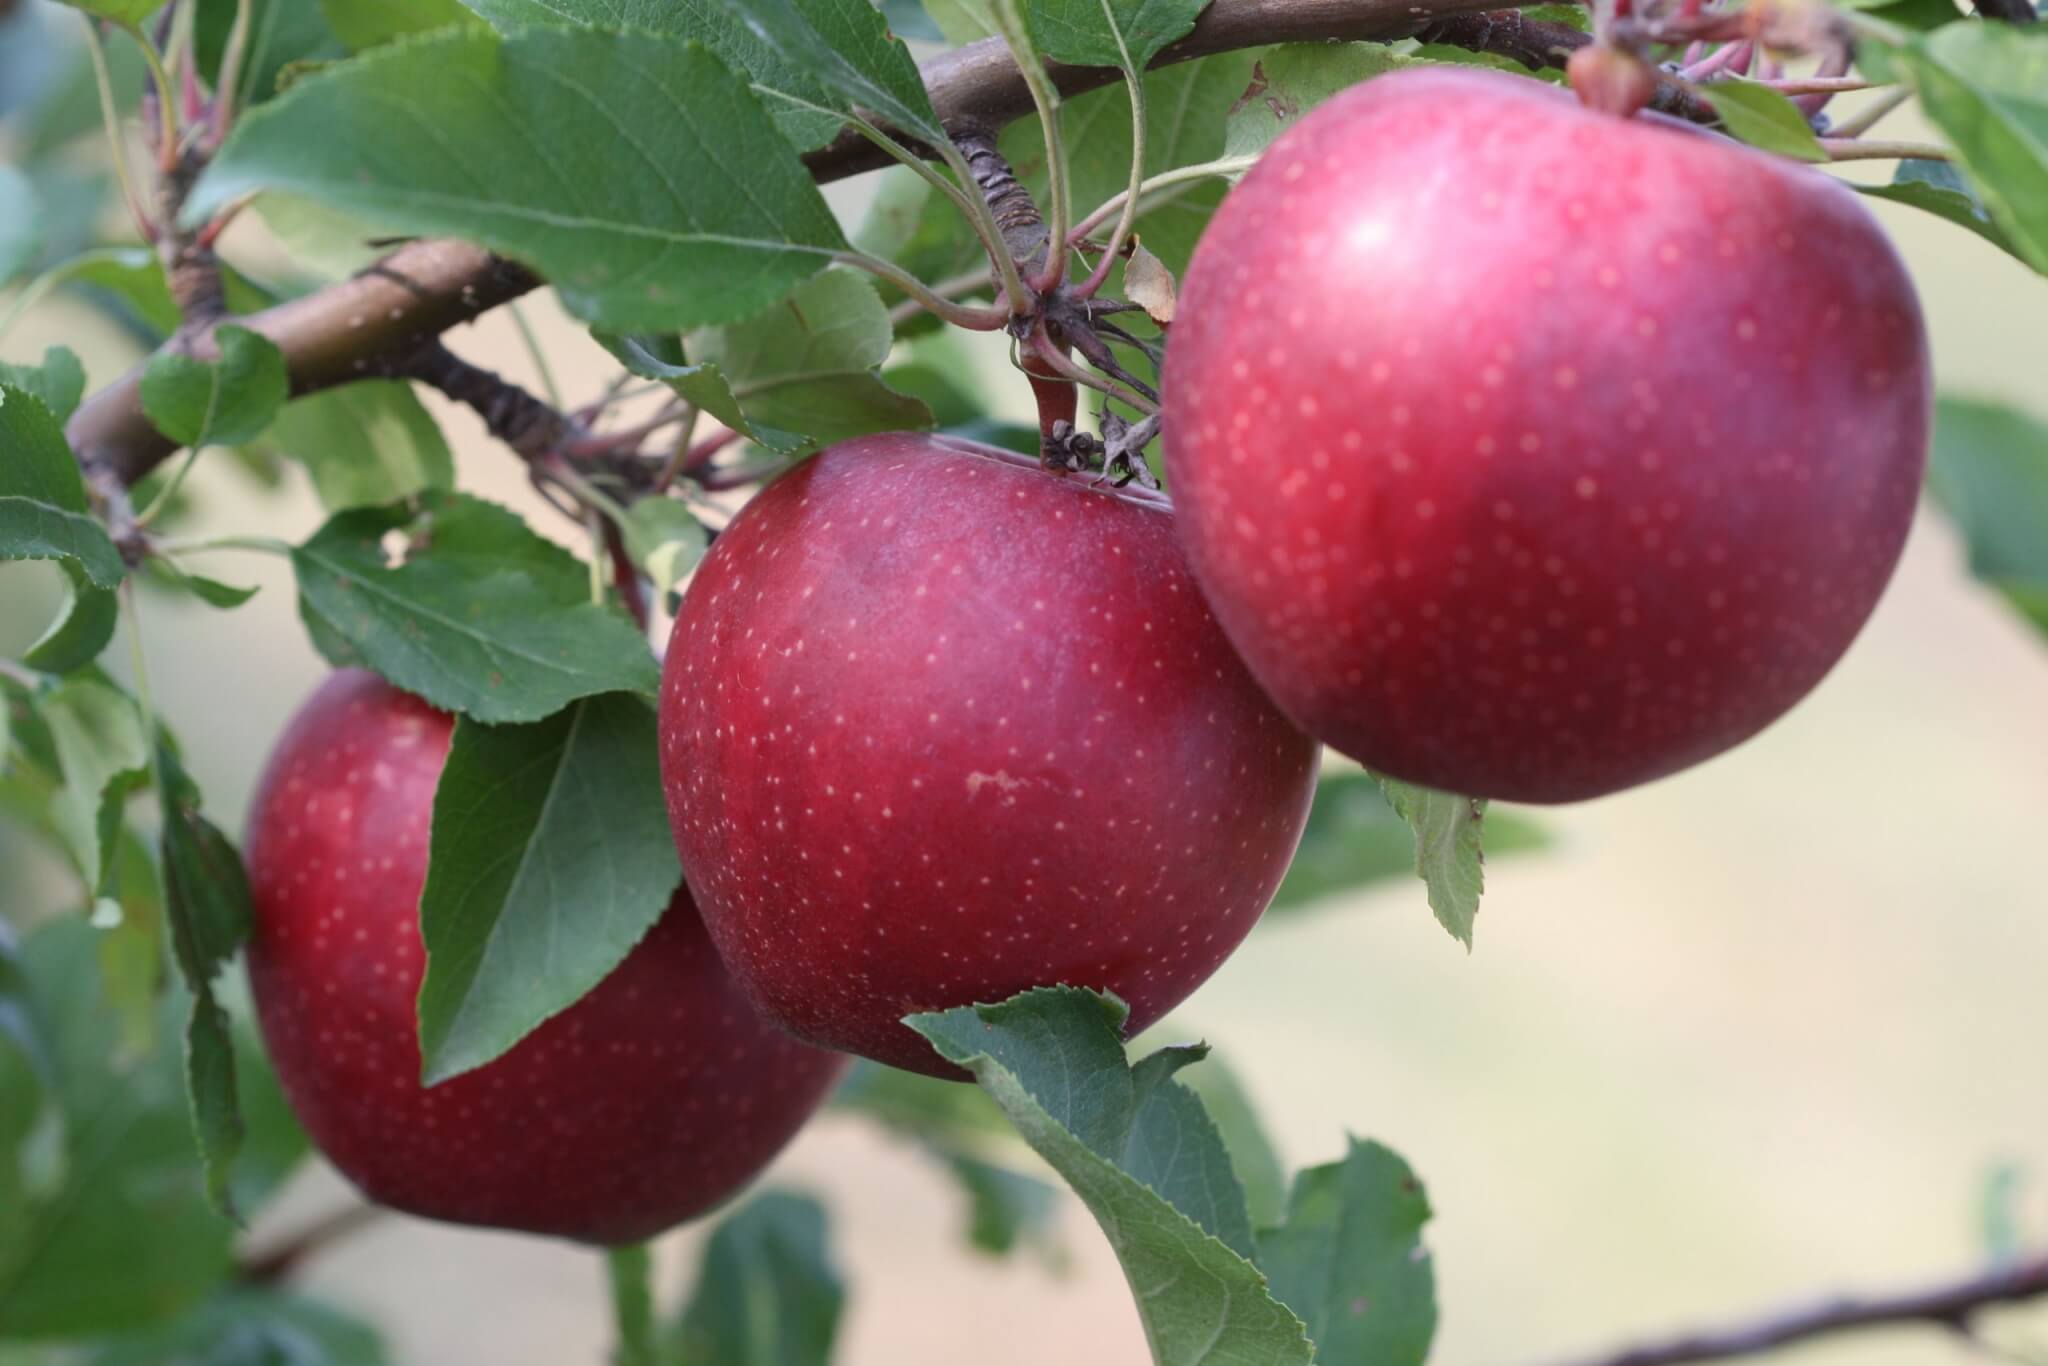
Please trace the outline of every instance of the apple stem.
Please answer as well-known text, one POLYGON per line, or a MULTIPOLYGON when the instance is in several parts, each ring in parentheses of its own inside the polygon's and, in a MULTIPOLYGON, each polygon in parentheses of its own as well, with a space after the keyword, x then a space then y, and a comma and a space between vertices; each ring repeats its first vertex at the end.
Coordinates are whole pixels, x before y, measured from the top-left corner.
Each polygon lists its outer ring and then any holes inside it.
MULTIPOLYGON (((1051 441, 1056 427, 1065 424, 1071 428, 1078 413, 1078 386, 1070 379, 1064 378, 1033 350, 1020 355, 1019 365, 1029 381, 1036 404, 1042 440, 1051 441)), ((1048 341, 1049 346, 1057 345, 1048 341)))

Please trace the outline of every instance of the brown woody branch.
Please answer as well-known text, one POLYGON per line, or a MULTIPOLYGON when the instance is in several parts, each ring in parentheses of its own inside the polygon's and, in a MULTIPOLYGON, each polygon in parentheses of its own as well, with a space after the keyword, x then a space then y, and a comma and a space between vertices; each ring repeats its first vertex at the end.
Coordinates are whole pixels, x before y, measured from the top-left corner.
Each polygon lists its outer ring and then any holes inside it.
POLYGON ((1912 1325, 1934 1326, 1967 1336, 1973 1335, 1979 1316, 1987 1309, 2048 1297, 2048 1256, 1925 1289, 1869 1298, 1842 1297, 1770 1314, 1730 1327, 1698 1331, 1563 1363, 1557 1366, 1671 1366, 1752 1356, 1816 1338, 1872 1328, 1912 1325))
MULTIPOLYGON (((403 247, 355 278, 236 321, 269 337, 285 354, 296 395, 389 371, 436 336, 539 286, 533 273, 474 246, 450 240, 427 240, 403 247)), ((1495 0, 1215 0, 1188 36, 1159 55, 1156 66, 1274 42, 1402 38, 1440 17, 1480 11, 1495 0)), ((67 428, 71 443, 99 486, 135 483, 176 449, 146 420, 139 401, 140 365, 81 405, 67 428)), ((936 109, 947 126, 967 121, 1000 127, 1030 112, 1031 100, 1021 74, 998 40, 985 40, 937 57, 921 68, 936 109)), ((805 157, 817 180, 829 181, 885 166, 887 157, 865 139, 849 134, 805 157)), ((1049 66, 1061 91, 1071 95, 1104 86, 1119 78, 1114 70, 1049 66)), ((200 356, 216 354, 210 326, 181 335, 174 343, 200 356)))
MULTIPOLYGON (((1591 35, 1566 25, 1531 19, 1514 9, 1497 9, 1475 14, 1457 15, 1429 23, 1414 34, 1421 41, 1506 57, 1533 69, 1562 69, 1573 51, 1592 42, 1591 35)), ((1674 117, 1703 124, 1718 122, 1715 111, 1680 82, 1661 75, 1650 108, 1674 117)), ((2008 3, 2023 3, 2027 0, 2004 0, 2008 3)))
POLYGON ((2031 0, 1976 0, 1975 10, 1981 17, 2017 24, 2031 24, 2037 21, 2038 15, 2031 0))

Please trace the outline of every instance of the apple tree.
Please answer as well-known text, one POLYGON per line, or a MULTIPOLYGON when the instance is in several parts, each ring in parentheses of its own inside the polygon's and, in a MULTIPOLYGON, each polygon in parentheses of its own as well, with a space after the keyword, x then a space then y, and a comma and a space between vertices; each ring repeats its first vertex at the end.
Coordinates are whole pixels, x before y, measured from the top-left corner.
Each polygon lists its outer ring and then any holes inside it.
MULTIPOLYGON (((1920 297, 1867 201, 1925 210, 2048 274, 2048 37, 2027 0, 1609 0, 1512 8, 1445 0, 14 0, 0 19, 0 556, 65 590, 44 634, 0 663, 0 817, 65 871, 0 879, 0 1363, 384 1363, 377 1326, 294 1290, 297 1269, 381 1211, 579 1241, 607 1258, 621 1366, 830 1362, 846 1297, 824 1205, 754 1179, 823 1106, 866 1117, 934 1158, 967 1192, 973 1248, 999 1256, 1041 1237, 1064 1187, 1101 1225, 1156 1363, 1422 1363, 1439 1319, 1420 1154, 1331 1134, 1330 1161, 1288 1175, 1209 1045, 1131 1040, 1184 1002, 1269 915, 1378 878, 1405 878, 1449 934, 1473 945, 1484 858, 1542 846, 1542 818, 1488 804, 1574 802, 1679 773, 1767 728, 1829 672, 1880 603, 1925 486, 1969 542, 1972 570, 2048 632, 2048 430, 2018 412, 1935 390, 1920 297), (210 807, 148 685, 152 603, 239 607, 238 556, 288 563, 306 640, 334 670, 275 739, 247 819, 210 807), (563 396, 531 331, 536 389, 463 358, 463 326, 547 289, 611 361, 601 392, 563 396), (4 332, 58 295, 99 308, 146 352, 127 373, 90 374, 72 349, 7 353, 4 332), (309 481, 325 521, 192 535, 198 464, 226 479, 309 481), (422 390, 474 411, 549 510, 546 526, 466 489, 422 390), (364 1200, 280 1243, 242 1230, 317 1150, 364 1200), (656 1303, 645 1240, 698 1218, 713 1225, 687 1301, 656 1303), (1910 104, 1940 140, 1890 140, 1883 121, 1910 104), (821 185, 865 178, 864 213, 835 211, 821 185), (1829 173, 1848 160, 1895 167, 1888 181, 1829 173)), ((1588 1358, 1615 1366, 1721 1359, 1891 1322, 1970 1328, 1980 1310, 2048 1294, 2048 1260, 2014 1260, 1895 1296, 1836 1300, 1588 1358)))

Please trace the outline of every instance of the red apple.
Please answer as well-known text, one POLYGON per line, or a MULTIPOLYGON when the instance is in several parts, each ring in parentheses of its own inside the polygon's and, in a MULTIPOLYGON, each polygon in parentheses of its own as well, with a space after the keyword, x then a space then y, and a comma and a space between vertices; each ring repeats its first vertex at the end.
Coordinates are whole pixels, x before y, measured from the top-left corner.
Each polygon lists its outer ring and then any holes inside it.
POLYGON ((1430 69, 1373 79, 1314 111, 1273 145, 1216 213, 1187 271, 1164 377, 1166 467, 1193 571, 1231 640, 1285 713, 1336 749, 1401 779, 1473 795, 1545 802, 1590 798, 1670 773, 1735 745, 1783 714, 1835 664, 1874 607, 1907 535, 1929 441, 1930 375, 1921 312, 1900 260, 1853 193, 1820 172, 1652 117, 1620 119, 1584 110, 1568 93, 1499 72, 1430 69))
POLYGON ((334 674, 299 711, 273 753, 254 802, 247 853, 257 921, 249 952, 251 982, 269 1053, 294 1110, 324 1154, 373 1201, 428 1217, 612 1244, 641 1240, 718 1204, 755 1175, 812 1114, 846 1060, 796 1043, 757 1018, 725 973, 685 892, 627 958, 584 999, 546 1022, 500 1059, 427 1090, 421 1087, 415 999, 425 964, 418 919, 434 790, 449 750, 452 719, 364 671, 334 674))
POLYGON ((688 589, 668 648, 660 713, 664 781, 687 880, 722 956, 762 1010, 801 1038, 936 1076, 960 1076, 899 1020, 911 1012, 1000 1000, 1036 985, 1064 984, 1112 990, 1129 1003, 1134 1031, 1179 1002, 1221 964, 1265 909, 1297 844, 1314 783, 1317 747, 1273 709, 1232 652, 1188 577, 1164 500, 1048 472, 991 447, 916 433, 849 440, 818 455, 762 492, 719 538, 688 589))

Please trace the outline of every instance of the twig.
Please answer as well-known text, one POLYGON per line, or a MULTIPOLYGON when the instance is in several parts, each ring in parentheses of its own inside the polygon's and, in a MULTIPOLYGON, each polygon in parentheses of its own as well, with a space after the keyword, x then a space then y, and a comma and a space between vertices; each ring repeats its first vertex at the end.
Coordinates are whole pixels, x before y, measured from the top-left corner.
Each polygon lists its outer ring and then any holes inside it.
MULTIPOLYGON (((1421 41, 1507 57, 1533 69, 1562 69, 1573 51, 1592 42, 1592 36, 1569 26, 1530 19, 1515 9, 1497 9, 1436 20, 1426 24, 1414 35, 1421 41)), ((1718 121, 1715 112, 1682 84, 1661 73, 1650 108, 1687 121, 1708 124, 1718 121)))
MULTIPOLYGON (((411 242, 351 279, 236 321, 267 337, 285 353, 296 395, 383 373, 437 335, 536 288, 540 281, 528 270, 472 245, 448 239, 411 242)), ((1277 42, 1399 39, 1454 16, 1484 12, 1493 0, 1441 0, 1417 5, 1401 0, 1213 0, 1187 36, 1158 54, 1154 67, 1277 42)), ((1031 90, 999 41, 991 38, 944 54, 920 68, 936 110, 949 127, 969 118, 1000 127, 1031 111, 1031 90)), ((176 449, 149 424, 139 400, 141 365, 87 400, 66 429, 81 460, 125 484, 141 478, 176 449)), ((856 130, 804 158, 818 181, 831 181, 893 163, 887 154, 856 130)), ((1065 96, 1096 89, 1121 78, 1116 70, 1047 64, 1052 83, 1065 96)), ((209 327, 182 341, 190 353, 205 357, 216 353, 209 327)))
POLYGON ((491 434, 528 462, 533 462, 582 437, 580 429, 557 409, 517 385, 458 356, 436 340, 393 369, 393 373, 422 382, 479 413, 491 434))
POLYGON ((313 1223, 269 1250, 249 1255, 237 1262, 237 1279, 250 1284, 273 1285, 288 1279, 301 1263, 310 1256, 386 1217, 388 1212, 375 1205, 361 1204, 347 1207, 313 1223))
POLYGON ((1859 138, 1885 117, 1909 101, 1916 92, 1903 86, 1891 90, 1865 107, 1853 116, 1835 125, 1832 130, 1835 136, 1843 138, 1859 138))
POLYGON ((1949 161, 1954 158, 1950 149, 1939 145, 1900 141, 1880 141, 1835 137, 1824 137, 1817 140, 1832 161, 1869 160, 1916 160, 1949 161))
POLYGON ((1811 1339, 1875 1327, 1922 1324, 1968 1334, 1981 1311, 1993 1306, 2019 1303, 2048 1296, 2048 1256, 1927 1289, 1870 1298, 1843 1297, 1766 1315, 1731 1327, 1698 1331, 1573 1360, 1556 1366, 1666 1366, 1752 1356, 1811 1339))
POLYGON ((2035 23, 2039 17, 2030 0, 1977 0, 1975 7, 1977 13, 1984 18, 2022 25, 2035 23))

